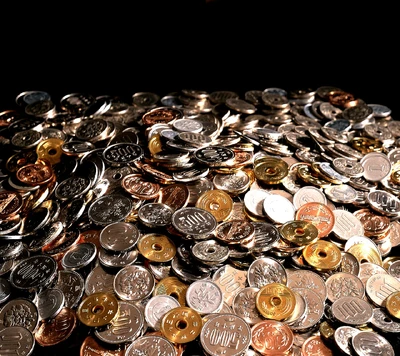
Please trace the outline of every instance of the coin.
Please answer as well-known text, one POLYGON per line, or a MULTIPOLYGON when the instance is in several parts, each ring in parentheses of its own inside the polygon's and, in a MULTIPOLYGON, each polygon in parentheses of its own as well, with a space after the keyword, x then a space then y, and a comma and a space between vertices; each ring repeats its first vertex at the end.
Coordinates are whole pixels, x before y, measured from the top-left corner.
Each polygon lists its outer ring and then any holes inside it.
POLYGON ((84 324, 90 327, 98 327, 106 325, 110 323, 113 319, 117 317, 119 308, 118 300, 113 294, 109 293, 98 292, 90 295, 85 298, 79 305, 77 311, 77 316, 80 321, 84 324))

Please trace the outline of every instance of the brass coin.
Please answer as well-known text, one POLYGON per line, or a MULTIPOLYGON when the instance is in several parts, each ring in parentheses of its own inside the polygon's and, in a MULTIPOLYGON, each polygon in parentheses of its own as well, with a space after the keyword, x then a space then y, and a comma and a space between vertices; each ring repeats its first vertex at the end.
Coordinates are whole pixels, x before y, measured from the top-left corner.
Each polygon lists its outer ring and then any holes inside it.
POLYGON ((219 222, 227 220, 230 216, 232 212, 233 208, 233 200, 231 196, 226 192, 222 190, 217 189, 213 189, 204 192, 199 196, 194 207, 203 209, 211 213, 215 218, 219 222))
POLYGON ((61 157, 63 153, 62 148, 63 143, 64 145, 64 140, 57 138, 49 138, 42 141, 37 145, 36 150, 36 151, 38 158, 46 159, 51 163, 49 164, 53 165, 60 162, 61 161, 61 157))
POLYGON ((281 283, 270 283, 260 288, 256 295, 256 307, 260 314, 266 318, 275 320, 280 321, 284 320, 291 316, 295 308, 296 303, 296 299, 295 295, 291 289, 285 285, 281 283))
POLYGON ((84 324, 91 327, 97 327, 106 325, 110 323, 118 314, 119 307, 118 300, 114 295, 110 293, 96 292, 86 297, 79 305, 77 311, 77 316, 80 321, 84 324))
POLYGON ((176 247, 173 241, 167 236, 163 234, 155 233, 148 233, 140 237, 137 246, 139 251, 144 257, 150 261, 155 262, 167 262, 172 260, 176 254, 176 247))
POLYGON ((359 243, 353 245, 348 248, 346 252, 350 253, 355 256, 357 260, 361 263, 365 262, 369 262, 374 263, 380 266, 382 266, 382 257, 378 250, 366 244, 359 243))
POLYGON ((382 150, 383 143, 380 141, 371 138, 365 137, 355 137, 350 141, 350 145, 355 149, 363 154, 366 154, 372 152, 381 152, 382 150))
POLYGON ((158 134, 154 134, 149 140, 148 144, 148 148, 151 155, 161 152, 163 149, 162 145, 161 136, 158 134))
POLYGON ((200 334, 203 325, 203 321, 201 316, 198 312, 191 308, 183 306, 170 309, 170 310, 165 313, 161 320, 160 330, 164 337, 165 337, 170 341, 174 343, 182 344, 190 342, 196 339, 200 334))
POLYGON ((287 176, 289 171, 289 167, 287 163, 283 159, 275 157, 264 157, 257 160, 254 165, 254 173, 256 178, 266 184, 277 184, 281 183, 283 179, 287 176))
POLYGON ((308 245, 303 249, 302 254, 306 262, 317 270, 320 271, 330 271, 334 270, 339 267, 342 259, 341 250, 333 243, 329 241, 324 240, 320 240, 316 242, 308 245))
POLYGON ((280 232, 283 240, 289 244, 293 244, 297 246, 304 246, 316 242, 319 238, 318 234, 319 234, 318 228, 310 222, 303 220, 294 220, 284 223, 280 228, 280 232))
POLYGON ((397 319, 400 319, 400 291, 394 291, 386 298, 385 307, 388 313, 392 316, 397 319))
POLYGON ((188 287, 188 285, 182 282, 178 277, 170 276, 171 277, 166 277, 160 280, 156 285, 153 292, 153 296, 160 295, 169 295, 177 299, 181 306, 186 306, 186 294, 188 287))
POLYGON ((296 175, 297 177, 301 179, 304 183, 313 185, 322 188, 329 187, 332 183, 325 179, 318 173, 313 169, 311 164, 309 163, 301 163, 297 166, 296 175))

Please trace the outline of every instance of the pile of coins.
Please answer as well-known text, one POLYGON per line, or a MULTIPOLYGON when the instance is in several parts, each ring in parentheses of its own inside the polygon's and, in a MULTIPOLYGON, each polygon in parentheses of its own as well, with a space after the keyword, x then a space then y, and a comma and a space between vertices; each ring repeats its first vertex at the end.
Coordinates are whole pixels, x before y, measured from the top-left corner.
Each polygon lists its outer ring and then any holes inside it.
POLYGON ((369 103, 338 87, 324 86, 314 89, 287 90, 273 87, 248 92, 183 90, 163 96, 152 92, 135 92, 128 101, 115 96, 71 93, 56 101, 45 91, 26 91, 15 96, 16 107, 0 113, 0 140, 2 152, 0 163, 0 354, 53 355, 65 351, 84 356, 98 355, 235 356, 277 355, 395 355, 400 333, 400 124, 385 105, 369 103))

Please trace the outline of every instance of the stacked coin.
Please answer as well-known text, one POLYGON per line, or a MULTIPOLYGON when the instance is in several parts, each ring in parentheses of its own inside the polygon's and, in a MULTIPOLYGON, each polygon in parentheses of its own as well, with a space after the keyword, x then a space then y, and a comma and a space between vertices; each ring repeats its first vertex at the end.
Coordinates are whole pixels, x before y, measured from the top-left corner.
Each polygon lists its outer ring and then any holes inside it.
POLYGON ((48 92, 28 91, 17 94, 14 108, 0 113, 2 156, 0 162, 0 314, 1 354, 50 355, 67 351, 82 355, 129 355, 210 356, 372 354, 395 355, 400 333, 400 164, 400 124, 392 118, 390 107, 367 102, 336 86, 289 90, 273 87, 243 93, 186 89, 163 96, 152 92, 137 92, 127 101, 115 96, 69 93, 56 102, 48 92))

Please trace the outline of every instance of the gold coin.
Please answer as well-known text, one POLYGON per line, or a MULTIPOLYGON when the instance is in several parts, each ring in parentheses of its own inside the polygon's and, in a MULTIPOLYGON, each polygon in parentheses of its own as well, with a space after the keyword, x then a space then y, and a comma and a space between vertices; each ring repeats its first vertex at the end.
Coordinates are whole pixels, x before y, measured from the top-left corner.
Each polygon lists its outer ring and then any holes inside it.
POLYGON ((156 285, 153 292, 153 296, 160 295, 169 295, 177 299, 181 306, 186 306, 186 296, 188 285, 182 282, 178 277, 170 276, 171 277, 166 277, 160 280, 156 285))
POLYGON ((296 175, 297 177, 301 179, 304 183, 323 188, 328 187, 332 184, 332 183, 323 178, 323 177, 314 170, 312 168, 311 164, 307 163, 302 163, 297 166, 296 175))
POLYGON ((37 145, 36 150, 37 156, 42 159, 46 159, 51 163, 49 164, 53 165, 60 162, 61 161, 61 157, 63 153, 62 148, 63 143, 64 145, 64 140, 57 138, 49 138, 47 139, 42 141, 37 145))
POLYGON ((366 244, 364 244, 358 243, 348 248, 347 251, 348 252, 355 256, 357 260, 361 263, 365 262, 369 262, 374 263, 380 266, 382 266, 382 257, 378 250, 366 244))
POLYGON ((354 137, 350 142, 351 146, 355 149, 363 154, 366 154, 372 152, 381 152, 382 150, 383 143, 380 141, 371 138, 365 137, 354 137))
POLYGON ((266 318, 275 320, 280 321, 284 320, 291 316, 295 308, 296 303, 296 299, 295 295, 291 289, 285 285, 281 283, 270 283, 260 288, 256 295, 256 307, 260 314, 266 318))
POLYGON ((217 189, 213 189, 204 192, 199 196, 195 204, 195 207, 203 209, 209 212, 216 218, 217 222, 225 221, 229 218, 233 210, 233 200, 231 196, 226 192, 222 190, 217 189))
POLYGON ((330 271, 338 268, 341 262, 342 257, 341 250, 333 243, 329 241, 323 240, 318 241, 308 245, 303 249, 302 254, 306 262, 311 266, 320 271, 330 271))
POLYGON ((390 180, 394 182, 396 184, 400 184, 400 167, 397 166, 397 168, 392 170, 391 174, 390 175, 390 180))
POLYGON ((164 314, 161 320, 160 330, 164 337, 165 337, 170 341, 174 343, 182 344, 190 342, 196 339, 200 334, 203 325, 203 321, 201 316, 198 312, 191 308, 183 306, 180 307, 172 308, 164 314))
POLYGON ((315 225, 310 222, 303 220, 293 220, 285 223, 280 227, 280 231, 282 239, 289 244, 293 244, 297 246, 304 246, 316 242, 319 238, 319 230, 315 225))
POLYGON ((287 163, 283 159, 274 157, 264 157, 257 160, 254 165, 254 172, 256 179, 261 181, 266 184, 277 184, 281 183, 284 178, 288 175, 289 167, 287 163))
POLYGON ((400 319, 400 291, 394 291, 386 298, 385 307, 388 313, 392 316, 397 319, 400 319))
POLYGON ((147 233, 149 234, 142 235, 139 240, 137 246, 139 251, 144 257, 150 261, 157 262, 167 262, 172 260, 176 254, 176 247, 172 240, 167 236, 163 234, 155 233, 147 233))
POLYGON ((162 151, 162 145, 161 138, 160 134, 154 134, 149 140, 148 145, 149 153, 150 151, 151 155, 155 155, 154 154, 162 151))
POLYGON ((77 311, 77 315, 80 321, 84 324, 91 327, 97 327, 106 325, 110 323, 118 315, 119 307, 118 300, 113 294, 101 292, 97 292, 86 297, 79 305, 77 311))

